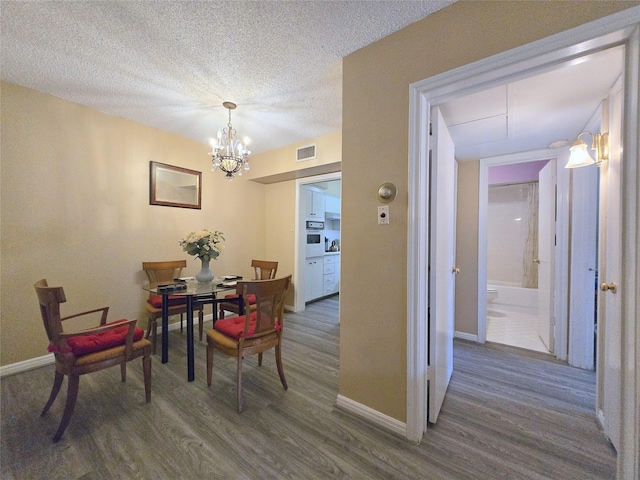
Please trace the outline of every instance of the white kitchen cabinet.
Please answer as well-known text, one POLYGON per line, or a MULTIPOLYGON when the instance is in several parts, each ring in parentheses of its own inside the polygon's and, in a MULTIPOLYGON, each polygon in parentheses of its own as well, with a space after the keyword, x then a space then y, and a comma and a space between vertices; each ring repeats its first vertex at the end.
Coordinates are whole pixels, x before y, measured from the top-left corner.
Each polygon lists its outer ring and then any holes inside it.
POLYGON ((337 196, 333 195, 325 194, 325 217, 330 218, 339 219, 341 210, 341 198, 337 196))
POLYGON ((324 260, 323 291, 323 295, 330 295, 339 292, 340 264, 340 254, 332 254, 330 255, 325 255, 324 260))
POLYGON ((305 191, 306 201, 306 219, 312 221, 324 221, 325 217, 325 194, 322 192, 312 187, 306 187, 305 191))
POLYGON ((317 257, 312 257, 306 258, 305 273, 306 280, 305 285, 305 301, 309 301, 323 296, 324 286, 324 256, 319 256, 317 257))

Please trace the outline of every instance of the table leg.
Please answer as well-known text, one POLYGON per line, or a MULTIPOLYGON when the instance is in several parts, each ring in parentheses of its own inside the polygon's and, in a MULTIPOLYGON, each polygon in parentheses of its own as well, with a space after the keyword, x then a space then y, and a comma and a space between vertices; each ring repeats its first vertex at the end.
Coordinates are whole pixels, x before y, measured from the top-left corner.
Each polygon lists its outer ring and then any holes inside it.
POLYGON ((163 364, 168 362, 168 320, 169 300, 168 295, 162 295, 162 318, 161 322, 162 344, 162 362, 163 364))
POLYGON ((188 378, 189 383, 194 380, 194 341, 193 318, 193 295, 187 295, 186 297, 187 337, 187 358, 188 378))

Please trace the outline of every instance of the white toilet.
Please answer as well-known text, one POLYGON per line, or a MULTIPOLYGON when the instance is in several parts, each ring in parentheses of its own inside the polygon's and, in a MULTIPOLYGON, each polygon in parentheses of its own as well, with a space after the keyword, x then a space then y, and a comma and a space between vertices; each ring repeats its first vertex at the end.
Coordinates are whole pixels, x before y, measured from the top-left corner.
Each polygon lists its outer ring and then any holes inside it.
POLYGON ((487 288, 486 299, 487 297, 487 303, 491 303, 492 302, 498 297, 498 293, 497 289, 493 286, 488 285, 487 288))

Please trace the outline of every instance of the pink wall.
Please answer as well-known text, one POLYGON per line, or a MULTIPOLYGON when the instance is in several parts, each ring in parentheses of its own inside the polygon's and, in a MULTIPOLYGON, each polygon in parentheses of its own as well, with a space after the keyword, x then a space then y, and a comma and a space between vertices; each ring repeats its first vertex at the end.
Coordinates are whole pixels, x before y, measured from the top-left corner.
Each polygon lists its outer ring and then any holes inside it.
POLYGON ((539 160, 541 161, 527 162, 489 167, 488 178, 489 185, 495 184, 514 183, 527 182, 537 180, 539 171, 547 164, 549 160, 539 160))

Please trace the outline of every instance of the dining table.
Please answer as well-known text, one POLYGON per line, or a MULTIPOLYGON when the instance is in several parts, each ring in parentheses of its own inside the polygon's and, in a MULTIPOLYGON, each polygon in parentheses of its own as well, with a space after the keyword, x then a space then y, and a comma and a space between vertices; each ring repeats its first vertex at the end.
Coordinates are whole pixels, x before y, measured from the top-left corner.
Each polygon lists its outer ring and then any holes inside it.
POLYGON ((179 297, 184 297, 186 308, 187 378, 190 383, 195 378, 194 367, 194 343, 193 310, 196 305, 207 304, 213 304, 213 325, 218 319, 216 304, 221 302, 238 301, 240 316, 244 311, 244 303, 241 295, 228 298, 218 298, 218 294, 225 291, 236 290, 235 282, 228 281, 223 278, 214 278, 211 282, 203 283, 191 279, 182 281, 158 283, 150 283, 143 285, 143 290, 162 297, 162 320, 161 324, 162 344, 162 364, 169 362, 168 347, 168 323, 169 301, 179 297))

